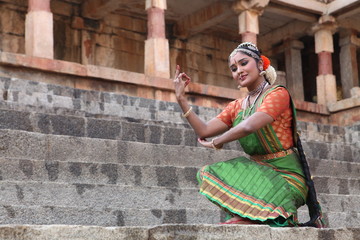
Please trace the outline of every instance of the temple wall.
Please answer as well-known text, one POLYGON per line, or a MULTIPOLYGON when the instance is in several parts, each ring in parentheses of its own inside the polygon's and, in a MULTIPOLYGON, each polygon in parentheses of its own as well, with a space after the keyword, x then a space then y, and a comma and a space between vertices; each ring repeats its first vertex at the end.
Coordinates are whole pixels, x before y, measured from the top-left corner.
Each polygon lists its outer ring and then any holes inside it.
MULTIPOLYGON (((28 10, 28 0, 0 0, 0 49, 3 53, 1 62, 2 76, 15 77, 43 81, 55 80, 51 83, 62 84, 83 89, 91 89, 103 91, 113 91, 128 95, 167 101, 175 101, 172 83, 168 77, 147 75, 144 70, 146 47, 145 43, 148 39, 148 30, 145 7, 137 14, 121 10, 111 11, 98 20, 82 17, 82 0, 51 0, 51 13, 53 17, 54 47, 54 60, 50 58, 45 63, 31 55, 25 57, 25 22, 28 10), (54 76, 50 78, 45 77, 45 72, 54 76), (65 74, 66 78, 58 74, 59 71, 65 74), (78 72, 86 71, 84 76, 78 72), (41 69, 41 73, 35 72, 41 69), (13 53, 18 55, 6 54, 13 53)), ((190 103, 201 106, 221 108, 232 99, 241 97, 245 93, 237 91, 227 64, 229 53, 241 42, 232 37, 217 35, 208 31, 202 31, 185 37, 176 37, 173 31, 173 20, 166 20, 166 39, 169 43, 170 79, 175 71, 176 63, 193 79, 188 91, 188 98, 190 103)), ((302 70, 305 95, 304 99, 298 98, 297 106, 304 120, 345 125, 358 119, 356 110, 359 106, 359 102, 346 103, 346 107, 340 102, 335 110, 328 109, 327 101, 316 105, 318 99, 317 85, 327 83, 330 78, 325 74, 317 84, 316 80, 319 66, 318 57, 314 50, 315 35, 294 31, 294 40, 282 32, 291 31, 297 26, 302 27, 309 25, 298 21, 282 28, 275 34, 259 35, 263 42, 273 47, 276 38, 279 45, 267 50, 266 54, 274 60, 274 66, 278 66, 278 83, 284 85, 290 83, 290 75, 286 74, 286 68, 294 69, 302 65, 302 70), (296 59, 287 68, 285 59, 287 55, 296 59), (286 55, 282 46, 293 47, 286 55), (341 118, 342 111, 346 111, 351 117, 341 118), (276 60, 276 55, 281 57, 276 60)), ((359 38, 354 35, 333 33, 335 51, 332 55, 333 59, 333 75, 336 79, 337 101, 341 101, 342 82, 340 72, 343 67, 338 55, 341 47, 349 43, 349 50, 359 45, 359 38)), ((359 48, 354 56, 349 54, 344 57, 359 62, 359 48)), ((356 69, 351 72, 353 77, 359 70, 359 63, 356 69)), ((346 28, 343 19, 339 32, 346 28)), ((155 54, 165 50, 155 48, 155 54)), ((293 76, 292 84, 299 79, 293 76)), ((357 83, 350 83, 347 90, 357 83)), ((294 91, 301 90, 295 86, 294 91)), ((351 69, 348 64, 345 69, 351 69)))
POLYGON ((195 82, 230 88, 236 88, 232 78, 231 73, 228 67, 228 57, 231 52, 237 45, 237 43, 225 40, 213 35, 199 34, 187 40, 185 44, 180 40, 170 41, 171 65, 171 72, 175 71, 174 66, 179 63, 192 79, 195 82))
POLYGON ((2 51, 25 54, 25 15, 27 11, 26 7, 16 1, 11 2, 11 1, 6 2, 2 1, 0 3, 0 50, 2 51))
MULTIPOLYGON (((87 19, 79 17, 80 5, 73 1, 51 1, 51 9, 54 19, 54 59, 63 60, 78 63, 102 66, 140 73, 144 73, 144 43, 147 33, 146 19, 134 16, 114 14, 109 14, 102 20, 87 19)), ((171 72, 174 72, 175 65, 179 64, 192 78, 193 82, 201 83, 230 88, 235 88, 227 63, 229 54, 239 43, 225 40, 217 36, 206 34, 198 34, 185 41, 178 40, 171 36, 166 36, 170 41, 170 60, 171 72)), ((0 30, 1 34, 0 47, 1 51, 25 54, 25 32, 26 0, 23 6, 8 2, 0 4, 1 26, 0 30), (14 21, 6 21, 10 18, 14 21)))

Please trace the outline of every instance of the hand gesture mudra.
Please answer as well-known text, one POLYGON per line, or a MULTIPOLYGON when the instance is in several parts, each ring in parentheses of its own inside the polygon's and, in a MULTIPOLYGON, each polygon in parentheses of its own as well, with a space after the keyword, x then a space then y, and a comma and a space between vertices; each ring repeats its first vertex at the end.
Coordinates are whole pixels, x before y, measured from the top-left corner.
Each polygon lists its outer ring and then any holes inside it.
POLYGON ((185 87, 190 83, 191 79, 185 72, 180 73, 180 66, 178 65, 177 64, 174 79, 174 85, 176 97, 178 98, 184 95, 185 93, 185 87))

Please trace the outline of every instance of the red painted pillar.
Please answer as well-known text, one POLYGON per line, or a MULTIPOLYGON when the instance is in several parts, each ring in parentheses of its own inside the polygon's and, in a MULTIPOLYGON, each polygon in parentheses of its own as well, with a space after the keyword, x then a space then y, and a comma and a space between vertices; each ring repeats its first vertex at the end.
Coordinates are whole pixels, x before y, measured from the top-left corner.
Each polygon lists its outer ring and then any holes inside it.
POLYGON ((320 75, 333 74, 332 61, 332 53, 327 51, 323 51, 318 53, 318 75, 320 75))
POLYGON ((337 92, 336 79, 334 74, 333 76, 332 55, 333 51, 334 53, 333 38, 333 34, 337 26, 334 17, 327 15, 323 15, 325 16, 320 17, 319 22, 314 28, 315 36, 315 51, 318 55, 318 75, 316 79, 317 83, 317 103, 325 105, 335 103, 337 100, 337 92))
POLYGON ((163 9, 156 7, 152 7, 147 9, 148 17, 148 25, 147 23, 148 29, 148 39, 155 38, 165 38, 165 18, 164 9, 163 9))

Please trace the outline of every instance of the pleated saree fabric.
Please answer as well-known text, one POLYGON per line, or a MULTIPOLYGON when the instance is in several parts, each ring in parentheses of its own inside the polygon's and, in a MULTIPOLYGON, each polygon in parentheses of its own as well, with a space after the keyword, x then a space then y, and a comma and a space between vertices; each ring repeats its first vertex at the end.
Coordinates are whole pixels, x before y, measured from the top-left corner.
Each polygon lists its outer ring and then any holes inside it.
MULTIPOLYGON (((230 214, 235 214, 245 218, 262 222, 271 226, 296 226, 298 222, 297 219, 297 209, 306 203, 307 189, 296 148, 285 149, 274 130, 271 124, 239 140, 240 143, 245 153, 249 154, 249 158, 241 157, 222 162, 218 162, 201 168, 197 175, 200 186, 199 192, 204 195, 211 201, 230 214)), ((245 117, 254 113, 259 108, 263 106, 262 104, 267 95, 281 86, 274 86, 263 93, 254 106, 240 111, 231 125, 235 126, 245 119, 245 117)), ((293 122, 292 132, 296 131, 295 114, 294 107, 290 99, 290 105, 292 110, 293 122)))

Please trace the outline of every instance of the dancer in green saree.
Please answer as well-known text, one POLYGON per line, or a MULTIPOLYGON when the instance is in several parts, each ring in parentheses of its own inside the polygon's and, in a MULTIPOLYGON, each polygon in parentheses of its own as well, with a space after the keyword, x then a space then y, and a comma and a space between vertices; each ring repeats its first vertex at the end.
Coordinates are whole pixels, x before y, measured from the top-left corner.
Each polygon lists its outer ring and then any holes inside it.
MULTIPOLYGON (((247 218, 259 222, 263 222, 275 226, 295 226, 297 223, 297 209, 306 202, 307 189, 303 173, 296 150, 291 149, 284 149, 270 124, 256 132, 239 139, 240 144, 245 152, 250 155, 250 159, 241 157, 224 162, 219 162, 212 165, 203 167, 198 174, 198 179, 201 185, 200 193, 223 208, 230 215, 237 215, 243 218, 247 218)), ((239 124, 246 116, 254 113, 261 105, 265 96, 270 92, 276 90, 277 86, 267 90, 257 102, 254 108, 239 112, 232 126, 235 126, 239 124)), ((251 223, 238 218, 233 219, 228 223, 251 223)))
POLYGON ((199 142, 205 147, 217 149, 221 149, 224 144, 238 139, 242 147, 249 157, 241 157, 203 167, 198 173, 198 178, 200 185, 200 193, 206 196, 209 200, 223 209, 230 217, 224 224, 268 224, 272 226, 298 226, 297 209, 307 202, 308 188, 308 171, 305 179, 303 168, 299 160, 299 155, 295 144, 297 139, 296 132, 295 110, 288 91, 284 87, 277 85, 272 85, 276 78, 276 72, 270 65, 270 61, 258 51, 257 47, 251 43, 242 43, 229 55, 229 67, 237 84, 248 89, 248 94, 245 98, 232 101, 218 116, 206 123, 197 116, 187 102, 184 90, 190 79, 185 73, 180 73, 180 67, 176 68, 174 83, 177 100, 184 113, 183 115, 188 121, 199 137, 199 142), (211 142, 205 139, 212 137, 211 142))

